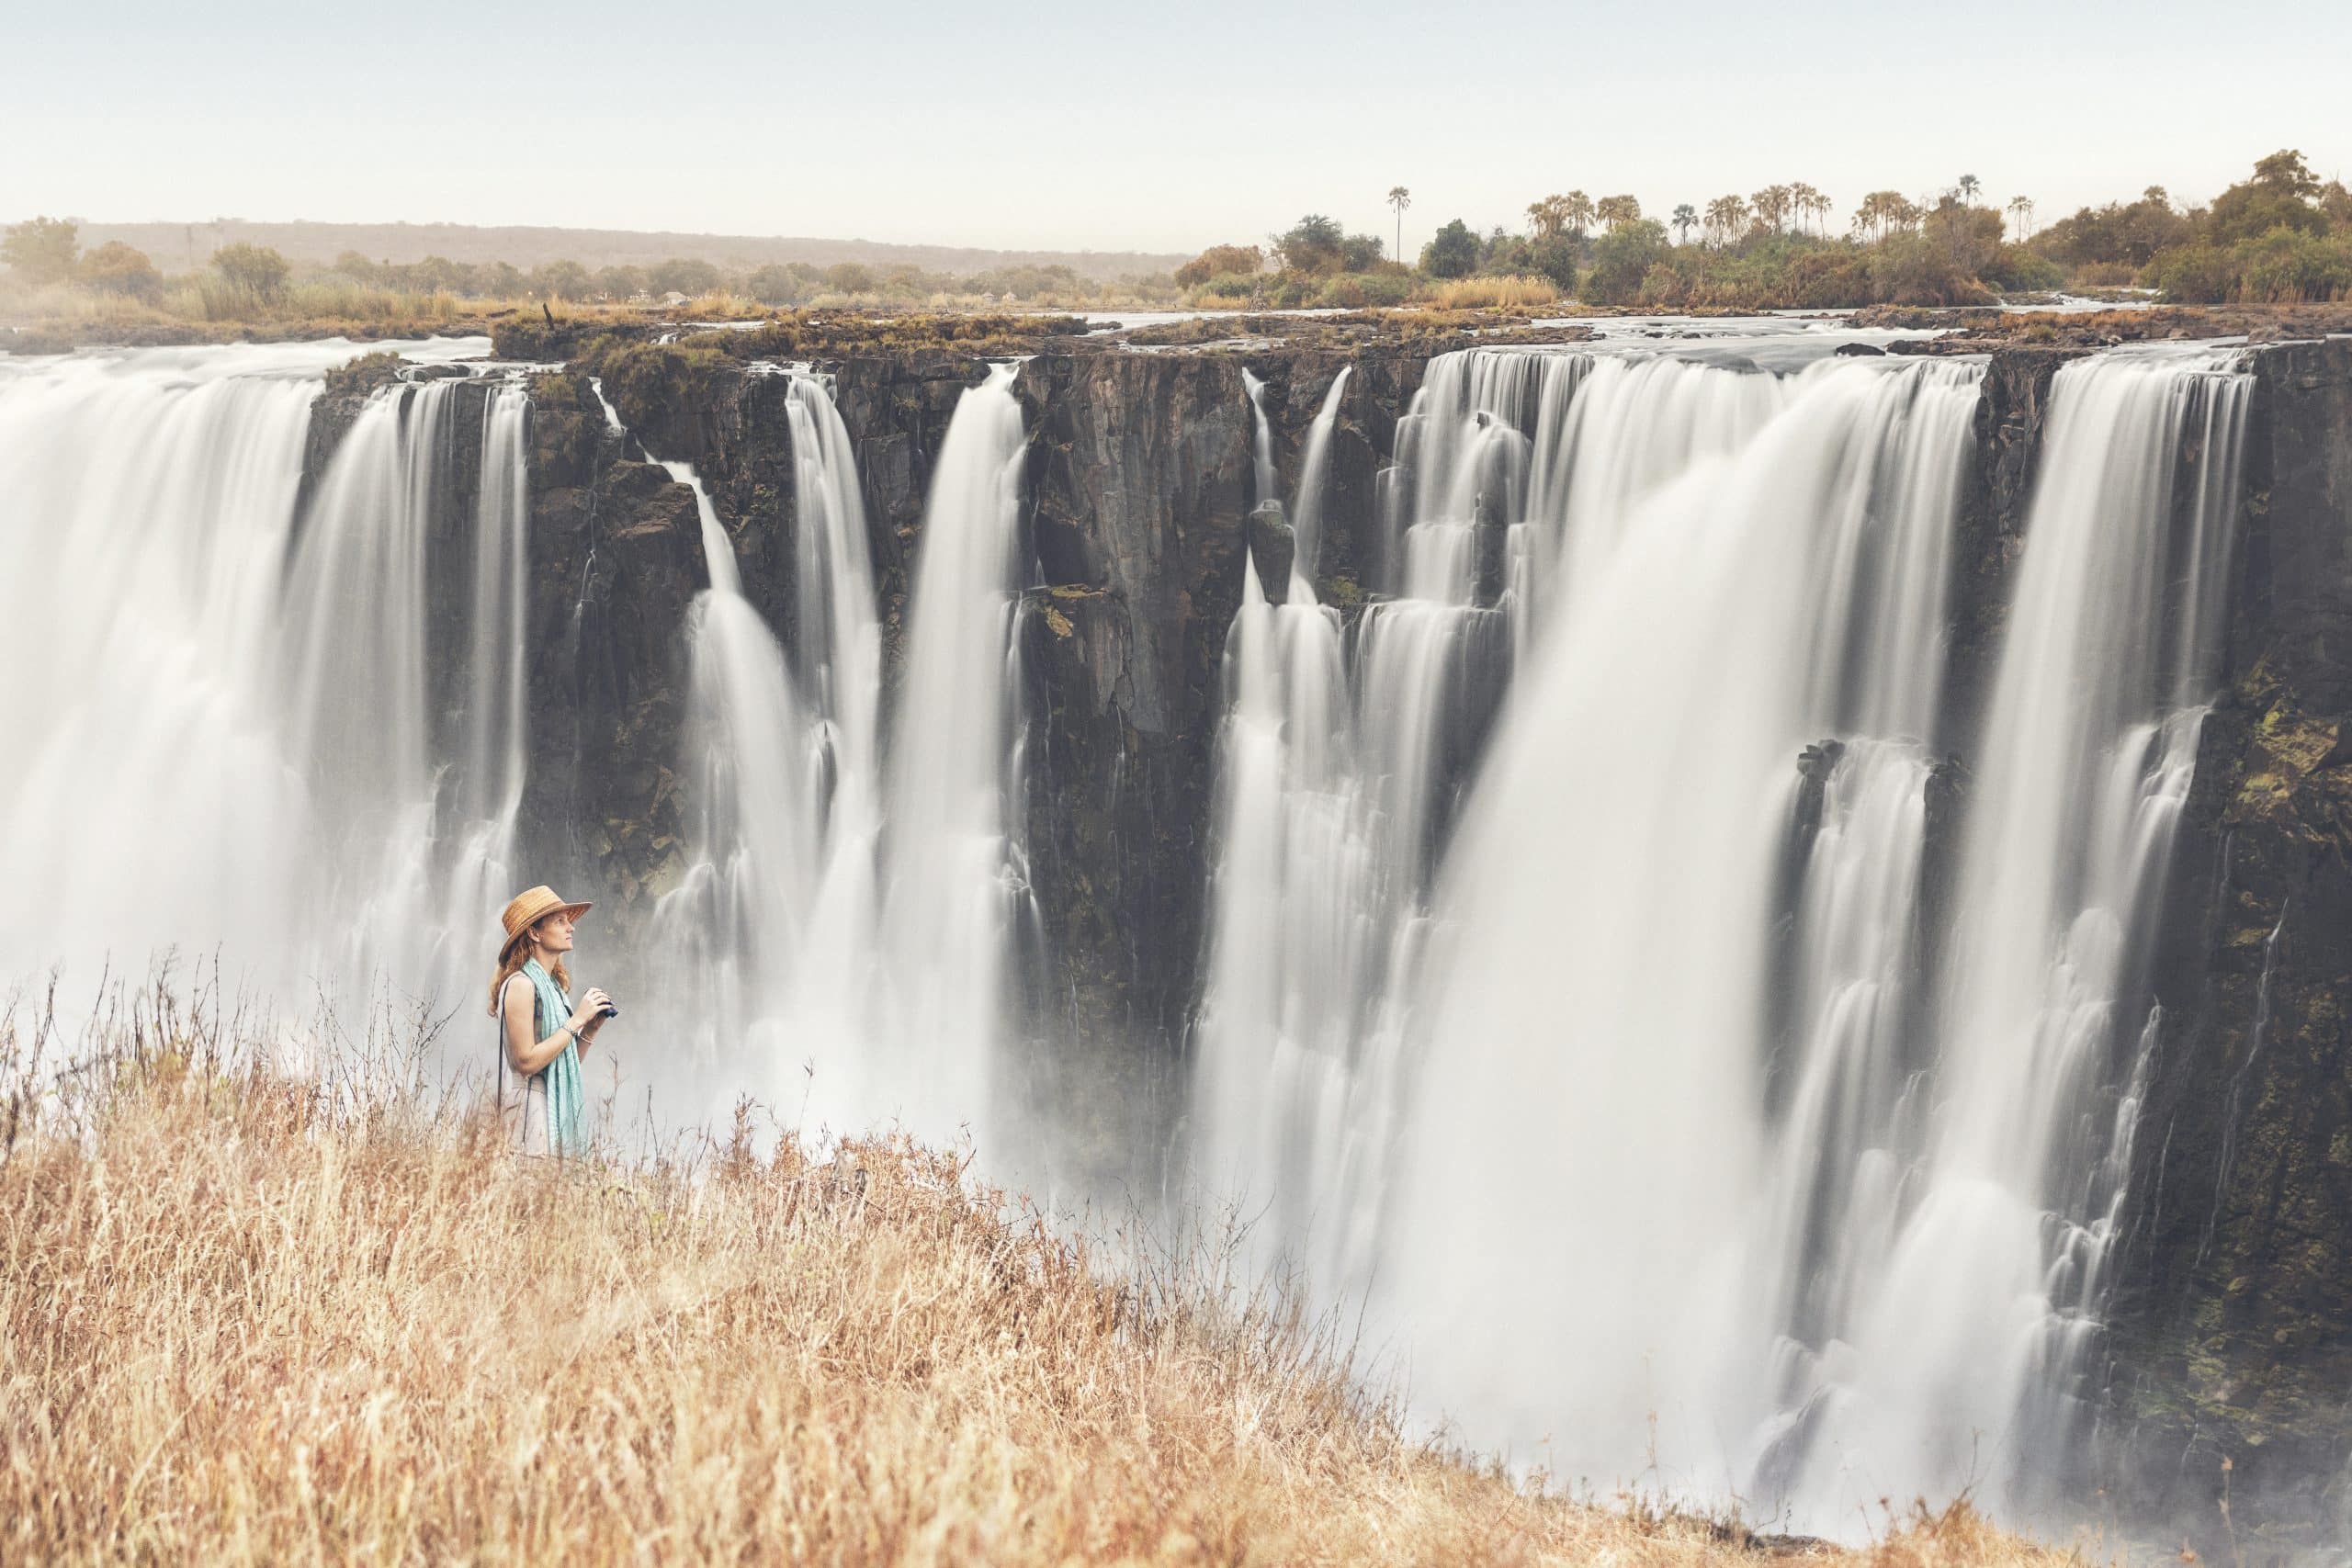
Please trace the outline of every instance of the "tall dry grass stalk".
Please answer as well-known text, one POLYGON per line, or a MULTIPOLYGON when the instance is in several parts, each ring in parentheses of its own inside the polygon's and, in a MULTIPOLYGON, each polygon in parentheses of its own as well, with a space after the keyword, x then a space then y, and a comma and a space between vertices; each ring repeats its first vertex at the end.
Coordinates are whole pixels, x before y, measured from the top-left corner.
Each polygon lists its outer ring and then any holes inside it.
POLYGON ((1509 308, 1545 305, 1559 301, 1559 290, 1550 280, 1538 276, 1475 276, 1437 283, 1428 297, 1429 301, 1443 309, 1509 308))
MULTIPOLYGON (((1757 1561, 1740 1530, 1688 1517, 1598 1508, 1541 1495, 1408 1439, 1289 1313, 1268 1301, 1229 1309, 1181 1269, 1115 1280, 1023 1209, 968 1182, 955 1157, 888 1138, 847 1145, 821 1163, 791 1142, 760 1156, 742 1131, 695 1158, 560 1165, 508 1157, 479 1122, 424 1115, 411 1093, 362 1101, 267 1068, 189 1016, 138 1010, 71 1074, 30 1085, 27 1030, 0 1018, 13 1109, 1 1175, 0 1561, 197 1560, 232 1562, 1438 1562, 1688 1564, 1757 1561)), ((1960 1510, 1906 1527, 1856 1560, 1905 1565, 2052 1561, 1960 1510)))

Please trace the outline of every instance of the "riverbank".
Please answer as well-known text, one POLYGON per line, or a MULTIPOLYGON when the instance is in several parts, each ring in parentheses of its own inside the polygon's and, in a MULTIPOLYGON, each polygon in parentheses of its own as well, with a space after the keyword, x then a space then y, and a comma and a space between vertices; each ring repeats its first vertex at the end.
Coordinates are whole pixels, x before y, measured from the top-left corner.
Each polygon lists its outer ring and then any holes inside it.
MULTIPOLYGON (((1794 1555, 1830 1564, 2043 1563, 2075 1561, 1995 1530, 1967 1508, 1883 1521, 1879 1543, 1855 1551, 1759 1535, 1728 1522, 1571 1502, 1405 1436, 1392 1406, 1359 1392, 1338 1346, 1272 1300, 1228 1306, 1204 1264, 1167 1262, 1139 1280, 1114 1279, 1025 1207, 965 1179, 956 1156, 877 1138, 819 1159, 787 1137, 763 1157, 747 1131, 673 1160, 555 1168, 507 1159, 476 1124, 352 1093, 350 1080, 287 1081, 220 1042, 218 1027, 148 1014, 33 1131, 16 1095, 0 1179, 0 1317, 11 1348, 0 1500, 11 1560, 760 1562, 1746 1563, 1794 1555)), ((0 1022, 7 1060, 24 1066, 14 1020, 0 1022)))
MULTIPOLYGON (((1355 352, 1442 353, 1447 347, 1562 344, 1591 340, 1611 321, 1702 321, 1755 318, 1733 310, 1703 310, 1662 316, 1634 308, 1575 304, 1464 309, 1421 307, 1305 312, 1227 310, 1070 313, 846 307, 803 310, 717 310, 710 313, 628 306, 476 305, 460 308, 440 308, 358 317, 327 316, 212 322, 98 316, 0 320, 0 353, 54 354, 77 350, 350 339, 356 342, 468 336, 490 337, 503 359, 562 361, 598 339, 679 342, 733 360, 926 351, 1006 355, 1083 347, 1158 349, 1252 343, 1355 352)), ((2352 304, 2147 306, 2065 310, 1975 307, 1931 308, 1886 306, 1804 313, 1802 319, 1863 328, 1939 333, 1904 344, 1894 352, 1970 354, 2019 345, 2091 349, 2131 342, 2242 337, 2257 344, 2352 333, 2352 304)))

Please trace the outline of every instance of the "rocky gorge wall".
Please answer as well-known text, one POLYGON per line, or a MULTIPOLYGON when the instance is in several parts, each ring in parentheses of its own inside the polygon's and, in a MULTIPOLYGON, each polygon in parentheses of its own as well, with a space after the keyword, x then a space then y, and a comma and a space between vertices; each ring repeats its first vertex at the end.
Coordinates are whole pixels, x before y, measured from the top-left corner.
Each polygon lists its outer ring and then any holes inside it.
MULTIPOLYGON (((2256 1497, 2286 1541, 2346 1532, 2352 1319, 2352 340, 2257 349, 2222 697, 2209 720, 2150 977, 2166 1021, 2135 1145, 2096 1473, 2141 1517, 2211 1529, 2227 1458, 2242 1511, 2256 1497)), ((1177 1073, 1200 980, 1222 652, 1240 592, 1253 479, 1245 367, 1260 376, 1286 495, 1309 421, 1340 368, 1355 366, 1334 435, 1319 590, 1327 604, 1356 605, 1371 567, 1374 480, 1427 363, 1422 352, 1045 352, 1026 361, 1014 384, 1027 414, 1030 542, 1039 572, 1020 624, 1029 705, 1028 863, 1042 924, 1027 998, 1046 1048, 1036 1089, 1149 1167, 1182 1109, 1177 1073)), ((533 375, 529 699, 537 738, 522 823, 526 863, 596 898, 619 952, 684 870, 685 800, 675 771, 685 698, 684 616, 706 580, 692 494, 606 425, 583 374, 533 375)), ((1932 925, 2016 565, 2056 370, 2080 349, 2002 347, 1985 372, 1956 547, 1946 763, 1932 797, 1926 904, 1932 925)), ((605 384, 624 420, 664 457, 695 461, 738 548, 747 595, 788 638, 794 614, 792 451, 779 377, 661 362, 605 384)), ((958 395, 982 375, 978 358, 929 351, 852 355, 826 363, 858 461, 893 680, 931 466, 958 395)), ((322 458, 364 388, 323 398, 312 445, 322 458)))
POLYGON ((2207 722, 2170 895, 2162 912, 2154 987, 2167 1015, 2162 1054, 2143 1116, 2115 1312, 2116 1376, 2110 1392, 2119 1472, 2134 1503, 2173 1511, 2217 1540, 2223 1495, 2266 1521, 2286 1546, 2352 1540, 2352 339, 2264 346, 2256 354, 2223 693, 2207 722))

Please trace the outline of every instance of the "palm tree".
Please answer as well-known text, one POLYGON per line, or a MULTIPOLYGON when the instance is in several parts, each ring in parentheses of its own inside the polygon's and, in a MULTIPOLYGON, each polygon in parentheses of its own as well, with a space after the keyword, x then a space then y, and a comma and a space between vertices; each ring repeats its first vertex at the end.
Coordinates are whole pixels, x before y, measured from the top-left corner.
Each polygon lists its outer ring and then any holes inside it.
POLYGON ((1570 190, 1563 198, 1565 218, 1570 231, 1581 234, 1595 219, 1594 202, 1582 190, 1570 190))
POLYGON ((1402 263, 1401 231, 1402 213, 1411 205, 1410 194, 1408 188, 1400 185, 1392 186, 1385 198, 1395 210, 1396 217, 1396 249, 1394 259, 1402 263))
POLYGON ((1526 209, 1538 239, 1547 241, 1558 237, 1568 225, 1570 202, 1567 197, 1555 194, 1543 198, 1526 209))
POLYGON ((1868 232, 1874 240, 1883 241, 1894 230, 1910 228, 1919 220, 1922 209, 1898 192, 1891 189, 1870 193, 1854 214, 1854 225, 1857 231, 1868 232))
POLYGON ((1641 209, 1637 198, 1628 193, 1601 198, 1594 207, 1594 217, 1612 231, 1619 224, 1638 221, 1641 217, 1641 209))
POLYGON ((1981 181, 1973 174, 1963 174, 1958 181, 1958 191, 1963 201, 1973 207, 1982 187, 1981 181))
POLYGON ((1705 220, 1709 231, 1717 236, 1719 244, 1736 238, 1746 223, 1748 213, 1746 199, 1735 193, 1713 198, 1706 208, 1705 220))
POLYGON ((2018 243, 2022 243, 2027 237, 2030 218, 2034 204, 2030 197, 2020 195, 2012 197, 2007 204, 2007 210, 2016 221, 2018 230, 2018 243))
POLYGON ((1690 203, 1681 203, 1674 209, 1672 221, 1679 243, 1688 243, 1689 231, 1699 223, 1699 214, 1690 203))
POLYGON ((1775 184, 1757 192, 1750 198, 1757 219, 1767 225, 1776 233, 1781 231, 1789 211, 1792 192, 1790 186, 1775 184))
POLYGON ((1859 233, 1873 241, 1882 237, 1886 210, 1887 192, 1873 192, 1864 197, 1852 216, 1852 227, 1859 233))
POLYGON ((1795 182, 1789 186, 1792 207, 1800 222, 1811 220, 1816 213, 1826 209, 1827 200, 1817 188, 1805 182, 1795 182))
POLYGON ((1813 210, 1814 188, 1807 182, 1791 182, 1788 188, 1792 224, 1802 232, 1805 228, 1813 210))

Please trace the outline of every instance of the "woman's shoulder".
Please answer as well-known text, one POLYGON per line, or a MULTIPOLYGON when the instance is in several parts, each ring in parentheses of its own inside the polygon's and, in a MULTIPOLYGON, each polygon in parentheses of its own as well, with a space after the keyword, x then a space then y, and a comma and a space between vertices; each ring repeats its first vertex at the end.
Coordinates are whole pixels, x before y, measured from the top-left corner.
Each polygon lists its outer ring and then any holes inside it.
POLYGON ((511 1001, 531 993, 534 988, 532 981, 525 973, 518 969, 508 976, 502 986, 501 994, 502 1001, 511 1001))

